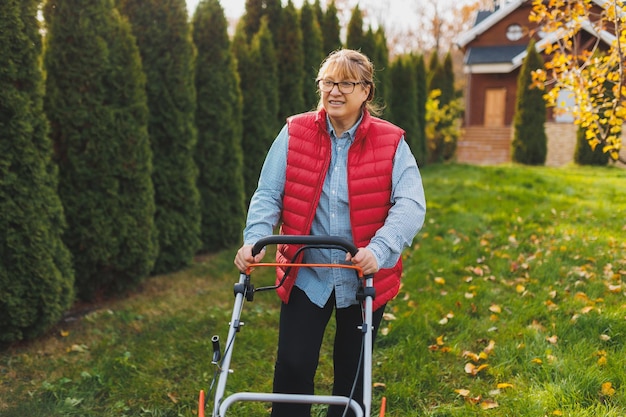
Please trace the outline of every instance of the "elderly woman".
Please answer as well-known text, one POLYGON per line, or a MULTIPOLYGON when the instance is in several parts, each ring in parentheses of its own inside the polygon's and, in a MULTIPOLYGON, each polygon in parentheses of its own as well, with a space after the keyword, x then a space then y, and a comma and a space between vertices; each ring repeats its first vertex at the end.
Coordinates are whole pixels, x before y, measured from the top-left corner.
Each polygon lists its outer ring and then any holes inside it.
MULTIPOLYGON (((331 53, 321 65, 316 83, 320 97, 317 111, 291 116, 270 148, 261 172, 258 187, 251 200, 243 236, 244 244, 237 252, 234 263, 243 272, 251 263, 262 261, 263 252, 253 258, 251 248, 257 240, 272 233, 275 226, 281 223, 281 233, 292 235, 329 235, 345 237, 356 244, 358 251, 354 257, 334 249, 314 249, 304 253, 305 263, 351 263, 362 268, 364 275, 374 274, 374 330, 378 329, 386 303, 398 294, 402 270, 401 254, 423 225, 425 214, 425 199, 419 170, 401 128, 376 117, 377 109, 373 102, 375 88, 373 65, 367 57, 358 51, 343 49, 331 53)), ((321 344, 326 327, 334 310, 336 325, 334 344, 334 378, 333 395, 350 396, 355 385, 352 398, 362 403, 362 383, 355 383, 359 366, 362 332, 357 328, 362 322, 361 306, 355 295, 358 283, 352 270, 339 268, 307 268, 290 273, 277 291, 282 301, 277 355, 274 378, 274 393, 313 394, 321 344)), ((273 403, 272 417, 295 417, 310 416, 310 405, 273 403)), ((292 246, 278 247, 277 262, 290 262, 295 254, 292 246)), ((330 406, 328 416, 344 416, 344 407, 330 406)), ((278 268, 277 283, 282 280, 285 271, 278 268)))

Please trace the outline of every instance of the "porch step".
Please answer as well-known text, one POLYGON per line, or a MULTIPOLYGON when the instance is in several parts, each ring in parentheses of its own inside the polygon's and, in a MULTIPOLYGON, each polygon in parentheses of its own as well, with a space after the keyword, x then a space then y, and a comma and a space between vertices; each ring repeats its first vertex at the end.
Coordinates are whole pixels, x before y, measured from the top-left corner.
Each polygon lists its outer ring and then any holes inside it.
POLYGON ((456 158, 456 162, 479 165, 494 165, 511 162, 510 150, 511 142, 511 127, 487 127, 473 126, 471 127, 465 127, 464 131, 457 144, 456 158))

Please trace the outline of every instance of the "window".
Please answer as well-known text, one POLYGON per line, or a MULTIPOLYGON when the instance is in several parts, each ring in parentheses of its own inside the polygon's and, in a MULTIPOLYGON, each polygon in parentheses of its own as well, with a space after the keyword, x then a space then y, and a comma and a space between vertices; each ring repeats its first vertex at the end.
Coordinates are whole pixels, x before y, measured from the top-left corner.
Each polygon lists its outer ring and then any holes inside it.
POLYGON ((522 38, 524 34, 522 27, 518 24, 511 24, 513 25, 508 26, 506 32, 506 36, 508 40, 512 41, 516 41, 522 38))

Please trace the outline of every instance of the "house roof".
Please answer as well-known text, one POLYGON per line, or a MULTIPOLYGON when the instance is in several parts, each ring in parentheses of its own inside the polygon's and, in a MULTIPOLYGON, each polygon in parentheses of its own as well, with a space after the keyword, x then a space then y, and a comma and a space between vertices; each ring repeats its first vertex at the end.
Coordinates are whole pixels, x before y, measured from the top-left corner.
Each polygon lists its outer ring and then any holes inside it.
POLYGON ((510 0, 500 7, 496 8, 493 12, 489 11, 483 11, 478 13, 474 26, 469 30, 459 36, 456 43, 459 47, 463 48, 478 36, 485 32, 505 17, 517 9, 522 4, 527 0, 510 0))
MULTIPOLYGON (((480 73, 508 73, 521 66, 526 55, 526 45, 495 45, 497 46, 468 47, 464 58, 465 72, 480 73)), ((476 18, 475 25, 468 31, 459 36, 456 43, 461 48, 465 47, 480 35, 488 30, 505 17, 514 11, 527 0, 508 0, 505 4, 492 11, 479 11, 476 18)), ((604 31, 597 32, 591 23, 587 21, 581 24, 582 29, 610 44, 615 40, 615 36, 609 32, 604 31)), ((545 36, 536 43, 536 50, 540 52, 547 46, 554 43, 564 34, 561 30, 545 36)), ((591 0, 602 7, 607 0, 591 0)))
POLYGON ((514 58, 526 50, 526 45, 507 45, 505 46, 483 47, 472 47, 468 49, 464 59, 464 64, 469 65, 491 63, 505 63, 503 62, 511 63, 514 58))

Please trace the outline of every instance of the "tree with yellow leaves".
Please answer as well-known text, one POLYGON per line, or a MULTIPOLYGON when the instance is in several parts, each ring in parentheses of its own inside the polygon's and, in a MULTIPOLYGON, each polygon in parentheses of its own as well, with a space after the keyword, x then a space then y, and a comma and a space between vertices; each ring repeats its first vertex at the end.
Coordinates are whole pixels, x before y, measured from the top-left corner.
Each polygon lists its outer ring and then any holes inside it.
POLYGON ((567 109, 573 116, 576 124, 586 131, 586 139, 593 150, 598 146, 614 161, 626 162, 620 151, 622 145, 621 134, 626 115, 626 83, 624 69, 624 60, 626 53, 626 11, 623 0, 533 0, 533 8, 529 20, 536 23, 545 36, 539 43, 549 57, 543 70, 533 71, 534 85, 542 88, 550 86, 545 95, 548 105, 557 107, 560 93, 570 91, 573 102, 572 107, 567 109))

